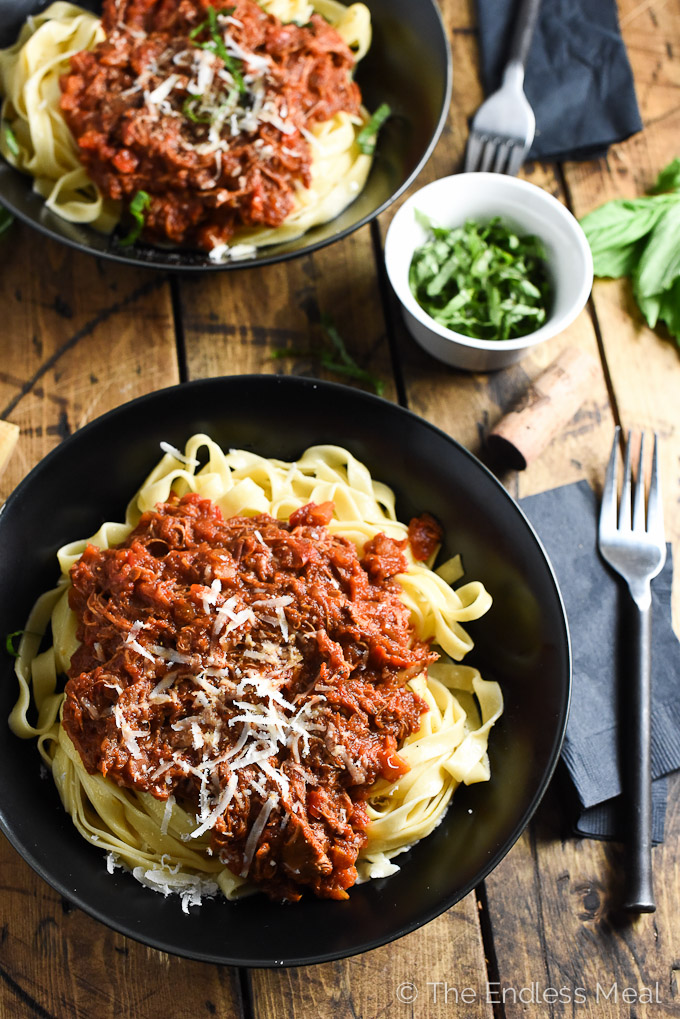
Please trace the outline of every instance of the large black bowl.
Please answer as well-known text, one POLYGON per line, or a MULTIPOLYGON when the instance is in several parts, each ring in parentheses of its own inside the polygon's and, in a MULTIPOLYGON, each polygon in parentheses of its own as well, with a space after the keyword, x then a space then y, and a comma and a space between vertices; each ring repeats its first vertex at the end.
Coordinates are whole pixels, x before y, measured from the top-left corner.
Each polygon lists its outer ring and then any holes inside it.
MULTIPOLYGON (((364 951, 402 935, 435 917, 470 891, 502 859, 526 826, 544 791, 557 760, 566 722, 570 685, 569 639, 559 590, 540 543, 519 508, 493 476, 464 448, 422 419, 379 398, 341 386, 288 377, 244 376, 193 382, 151 394, 114 410, 68 438, 35 468, 9 498, 0 515, 0 626, 6 634, 22 627, 35 597, 57 580, 55 550, 64 542, 93 533, 104 519, 121 519, 127 501, 159 456, 161 439, 179 446, 195 431, 206 431, 225 447, 245 447, 267 455, 294 460, 310 443, 342 443, 396 491, 400 519, 428 509, 444 523, 446 553, 461 552, 467 577, 482 580, 493 596, 494 606, 482 620, 468 625, 477 645, 467 660, 502 684, 506 710, 490 739, 491 782, 459 790, 441 826, 399 859, 400 873, 353 888, 346 903, 307 899, 285 908, 259 895, 234 903, 214 900, 183 914, 178 899, 155 895, 122 871, 107 874, 103 854, 81 839, 61 806, 50 777, 43 776, 36 746, 15 738, 6 726, 0 740, 0 825, 17 850, 46 881, 88 913, 125 934, 163 950, 205 960, 254 966, 310 963, 364 951)), ((18 690, 10 659, 1 663, 0 716, 7 718, 18 690)))
MULTIPOLYGON (((374 110, 385 101, 394 113, 381 130, 375 160, 367 184, 356 200, 333 221, 316 227, 294 240, 264 248, 251 258, 217 265, 203 253, 153 247, 139 243, 128 248, 84 225, 68 223, 46 208, 41 197, 33 193, 31 179, 12 168, 0 156, 0 203, 37 229, 82 251, 129 264, 180 271, 222 270, 269 264, 308 253, 344 237, 379 214, 408 187, 425 164, 441 132, 449 104, 451 88, 451 60, 447 37, 435 0, 363 0, 372 12, 373 40, 369 53, 360 63, 356 74, 367 109, 374 110)), ((0 47, 12 44, 27 16, 47 6, 45 0, 0 0, 0 47)), ((101 7, 97 0, 80 0, 80 5, 95 11, 101 7)))

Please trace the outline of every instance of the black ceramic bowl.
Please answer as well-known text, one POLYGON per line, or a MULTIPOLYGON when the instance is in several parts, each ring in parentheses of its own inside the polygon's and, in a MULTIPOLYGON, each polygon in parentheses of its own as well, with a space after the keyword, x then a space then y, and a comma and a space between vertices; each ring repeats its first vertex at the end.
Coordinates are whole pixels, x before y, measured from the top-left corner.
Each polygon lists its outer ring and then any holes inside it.
MULTIPOLYGON (((62 808, 50 777, 43 777, 36 745, 16 739, 5 725, 0 741, 0 825, 14 846, 44 879, 82 909, 115 929, 162 950, 209 961, 258 966, 311 963, 365 951, 417 928, 462 898, 502 859, 526 826, 543 793, 557 761, 567 717, 570 683, 569 639, 560 594, 541 545, 519 508, 495 478, 464 448, 422 419, 384 400, 342 386, 289 377, 243 376, 192 382, 140 398, 87 425, 49 454, 11 495, 0 514, 0 626, 4 634, 22 628, 35 597, 57 580, 55 551, 63 542, 93 533, 104 519, 121 519, 128 499, 158 459, 161 439, 179 446, 195 431, 205 431, 225 447, 245 447, 270 456, 293 460, 310 444, 329 442, 344 445, 395 490, 401 520, 427 509, 444 523, 446 553, 461 552, 467 577, 482 580, 495 599, 485 618, 468 625, 477 646, 466 660, 503 685, 506 711, 490 737, 491 782, 460 789, 439 828, 399 859, 399 873, 352 888, 349 900, 341 903, 305 898, 297 905, 281 907, 260 894, 234 903, 214 899, 184 914, 176 897, 166 899, 144 888, 123 871, 108 874, 102 853, 81 839, 62 808)), ((10 658, 1 661, 0 717, 7 718, 17 692, 10 658)))
MULTIPOLYGON (((381 129, 374 163, 367 184, 355 201, 334 220, 314 228, 295 240, 263 248, 252 258, 221 264, 212 263, 205 253, 165 249, 139 243, 128 248, 84 225, 67 223, 46 208, 41 197, 33 193, 31 179, 12 168, 0 156, 0 203, 37 229, 82 251, 121 262, 174 271, 195 271, 232 269, 268 264, 308 253, 344 237, 379 214, 408 187, 425 164, 441 132, 449 104, 451 88, 451 60, 447 37, 435 0, 364 0, 371 12, 374 38, 369 52, 358 66, 357 77, 367 109, 374 110, 383 102, 389 103, 393 115, 381 129)), ((26 17, 48 5, 44 0, 0 0, 0 48, 14 42, 26 17)), ((80 5, 95 11, 101 7, 97 0, 80 0, 80 5)))

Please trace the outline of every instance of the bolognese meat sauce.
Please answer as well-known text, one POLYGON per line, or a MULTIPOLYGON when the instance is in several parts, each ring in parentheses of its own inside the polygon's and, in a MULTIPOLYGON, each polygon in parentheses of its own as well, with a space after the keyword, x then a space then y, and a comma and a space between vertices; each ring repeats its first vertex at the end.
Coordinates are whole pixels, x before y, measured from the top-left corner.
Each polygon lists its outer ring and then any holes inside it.
POLYGON ((336 30, 316 13, 306 25, 284 24, 251 0, 104 0, 102 19, 107 38, 92 50, 71 57, 71 70, 61 78, 61 107, 89 176, 108 197, 130 204, 137 194, 144 197, 144 238, 211 249, 228 241, 239 226, 279 227, 293 208, 294 188, 311 184, 310 129, 341 111, 357 116, 360 106, 360 90, 352 78, 355 57, 336 30))
POLYGON ((397 747, 419 727, 426 704, 406 683, 437 657, 414 633, 395 576, 407 568, 406 543, 380 534, 366 543, 361 558, 349 540, 329 532, 333 504, 307 504, 282 522, 267 515, 224 519, 217 505, 192 493, 147 511, 123 545, 101 550, 90 545, 71 569, 70 605, 77 617, 80 646, 71 659, 62 722, 89 772, 100 772, 121 786, 147 791, 163 801, 171 795, 197 818, 194 835, 209 833, 211 849, 234 873, 249 877, 276 899, 297 900, 306 887, 321 897, 342 898, 356 879, 356 859, 366 840, 366 801, 377 778, 395 779, 407 770, 397 747))

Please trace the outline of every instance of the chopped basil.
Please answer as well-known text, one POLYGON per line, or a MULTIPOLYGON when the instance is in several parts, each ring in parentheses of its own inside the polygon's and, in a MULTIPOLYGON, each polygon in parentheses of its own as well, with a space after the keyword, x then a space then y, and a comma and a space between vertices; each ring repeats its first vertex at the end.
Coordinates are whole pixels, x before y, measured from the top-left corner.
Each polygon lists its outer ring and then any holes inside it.
POLYGON ((189 37, 196 46, 211 52, 220 58, 233 77, 241 94, 247 90, 242 73, 242 62, 228 53, 223 36, 219 31, 218 20, 219 15, 229 16, 236 8, 226 8, 218 12, 214 7, 210 6, 207 9, 208 18, 189 33, 189 37), (196 42, 197 37, 205 31, 209 31, 211 38, 205 42, 196 42))
POLYGON ((19 146, 15 135, 9 124, 3 124, 3 131, 6 144, 9 151, 14 157, 18 157, 20 153, 19 146))
POLYGON ((383 124, 391 114, 391 107, 386 103, 382 103, 359 133, 356 140, 360 151, 364 154, 372 155, 375 151, 377 135, 383 124))
POLYGON ((486 224, 470 220, 452 229, 436 226, 426 215, 416 211, 417 220, 430 232, 427 241, 414 252, 409 271, 409 287, 421 307, 439 324, 472 338, 501 341, 527 335, 536 330, 546 321, 552 292, 544 248, 540 240, 532 235, 520 236, 497 216, 486 224))
POLYGON ((202 99, 202 95, 190 94, 184 101, 182 108, 182 114, 194 123, 212 123, 212 118, 211 114, 207 112, 201 113, 196 112, 196 108, 202 99))
POLYGON ((149 208, 151 201, 151 197, 146 191, 140 190, 134 196, 129 205, 129 212, 135 221, 127 236, 119 242, 122 246, 128 246, 134 244, 140 236, 145 224, 145 218, 144 214, 145 210, 149 208))

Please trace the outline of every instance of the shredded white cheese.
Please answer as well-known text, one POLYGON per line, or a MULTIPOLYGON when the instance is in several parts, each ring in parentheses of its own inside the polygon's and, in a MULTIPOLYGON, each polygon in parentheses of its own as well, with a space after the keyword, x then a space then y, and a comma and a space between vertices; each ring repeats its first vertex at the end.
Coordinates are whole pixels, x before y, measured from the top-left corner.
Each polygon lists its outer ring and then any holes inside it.
POLYGON ((244 860, 241 872, 241 877, 246 877, 249 872, 259 839, 264 829, 270 814, 275 805, 278 798, 271 794, 264 803, 249 833, 244 851, 244 860))
POLYGON ((168 442, 162 441, 160 443, 161 449, 166 453, 171 455, 180 462, 193 467, 199 467, 199 461, 193 458, 190 458, 186 456, 168 442))

